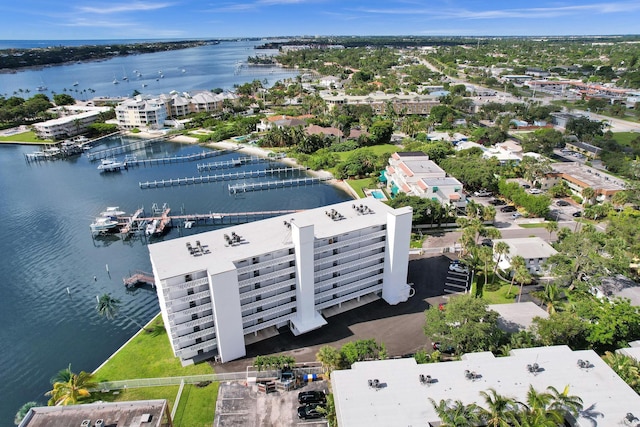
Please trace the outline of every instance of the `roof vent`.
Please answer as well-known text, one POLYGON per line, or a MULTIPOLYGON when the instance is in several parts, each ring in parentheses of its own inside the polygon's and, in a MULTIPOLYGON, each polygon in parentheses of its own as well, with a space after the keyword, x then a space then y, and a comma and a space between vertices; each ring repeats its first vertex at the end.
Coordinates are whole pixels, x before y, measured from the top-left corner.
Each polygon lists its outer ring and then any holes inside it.
POLYGON ((377 391, 382 388, 382 383, 377 379, 369 379, 368 382, 368 386, 373 389, 377 391))
POLYGON ((466 379, 471 381, 475 381, 480 379, 482 376, 474 371, 465 370, 464 373, 466 379))
POLYGON ((588 360, 584 360, 580 359, 577 362, 577 366, 582 369, 588 369, 592 367, 593 366, 588 360))
POLYGON ((427 375, 421 374, 419 376, 419 382, 423 385, 430 385, 438 381, 436 381, 436 380, 431 377, 431 375, 427 375))
POLYGON ((344 219, 344 216, 334 209, 329 210, 331 211, 325 211, 325 214, 333 220, 336 221, 344 219))
POLYGON ((367 206, 362 204, 356 205, 357 204, 352 204, 352 208, 360 215, 373 214, 374 212, 367 206))
POLYGON ((152 415, 148 413, 144 413, 146 414, 142 414, 141 417, 140 421, 143 422, 150 422, 152 418, 152 415))
POLYGON ((225 234, 224 233, 224 238, 226 243, 225 246, 235 246, 239 244, 243 241, 242 237, 238 235, 234 232, 231 232, 231 235, 225 234))
POLYGON ((528 364, 526 367, 528 372, 533 374, 535 375, 538 373, 543 371, 543 368, 542 368, 536 363, 532 364, 528 364))
POLYGON ((81 427, 90 427, 91 425, 91 420, 87 419, 86 419, 81 422, 81 427))
POLYGON ((102 419, 97 419, 95 425, 95 427, 103 427, 104 425, 104 420, 102 419))

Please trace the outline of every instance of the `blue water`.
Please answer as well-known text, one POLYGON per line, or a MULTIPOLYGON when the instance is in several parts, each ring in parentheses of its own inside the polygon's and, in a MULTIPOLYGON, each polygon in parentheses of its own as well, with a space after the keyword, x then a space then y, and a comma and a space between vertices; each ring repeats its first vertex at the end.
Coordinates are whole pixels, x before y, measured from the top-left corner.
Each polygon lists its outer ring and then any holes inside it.
MULTIPOLYGON (((70 363, 74 371, 92 371, 131 336, 138 328, 123 316, 111 321, 100 318, 95 311, 96 296, 107 291, 122 301, 122 312, 143 324, 159 312, 156 294, 143 288, 130 293, 123 285, 122 279, 134 270, 150 270, 146 238, 123 240, 115 236, 92 238, 88 225, 106 206, 117 206, 130 213, 142 206, 149 210, 153 203, 168 203, 174 213, 200 213, 313 208, 350 199, 346 193, 327 185, 320 185, 256 192, 233 197, 227 192, 227 182, 144 190, 137 185, 141 181, 198 175, 195 162, 131 168, 120 173, 100 174, 86 156, 51 162, 26 163, 23 154, 35 151, 34 147, 0 146, 0 215, 4 225, 0 242, 0 284, 1 288, 0 309, 0 342, 4 343, 0 351, 0 425, 11 425, 15 413, 22 404, 31 400, 47 403, 43 393, 49 389, 49 377, 70 363)), ((162 143, 135 153, 139 157, 168 157, 203 151, 202 147, 169 143, 162 143)), ((195 234, 212 228, 195 227, 189 230, 174 228, 163 239, 170 239, 183 234, 195 234)), ((211 161, 229 160, 242 154, 235 153, 217 157, 211 161)), ((127 141, 117 138, 106 141, 105 146, 117 145, 127 141)), ((265 164, 244 166, 233 170, 265 168, 265 164)))
MULTIPOLYGON (((175 51, 117 57, 111 59, 71 64, 0 74, 0 96, 19 96, 27 99, 37 93, 46 93, 51 99, 54 93, 66 93, 81 101, 97 97, 131 96, 136 90, 144 94, 157 95, 175 90, 179 92, 220 88, 231 91, 235 85, 259 79, 266 86, 272 86, 276 81, 295 77, 298 72, 270 66, 248 66, 247 61, 248 56, 277 54, 275 50, 257 50, 253 48, 263 43, 256 41, 224 41, 219 44, 175 51), (48 89, 43 92, 36 91, 39 86, 44 86, 48 89)), ((41 41, 46 46, 63 43, 59 41, 41 41)))

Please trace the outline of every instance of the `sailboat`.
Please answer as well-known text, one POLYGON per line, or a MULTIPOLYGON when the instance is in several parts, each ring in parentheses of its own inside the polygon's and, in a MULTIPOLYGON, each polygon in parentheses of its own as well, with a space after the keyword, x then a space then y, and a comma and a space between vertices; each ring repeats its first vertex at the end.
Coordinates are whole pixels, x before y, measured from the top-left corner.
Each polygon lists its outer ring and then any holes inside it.
POLYGON ((115 85, 119 84, 119 82, 115 76, 114 77, 113 84, 117 84, 115 85))
POLYGON ((127 77, 125 69, 123 66, 123 75, 122 79, 123 81, 127 81, 128 79, 128 75, 127 77))
POLYGON ((46 91, 48 89, 46 85, 45 85, 43 80, 41 78, 41 85, 36 87, 37 91, 46 91))
POLYGON ((78 80, 77 82, 76 80, 73 84, 73 86, 78 86, 79 84, 78 80))

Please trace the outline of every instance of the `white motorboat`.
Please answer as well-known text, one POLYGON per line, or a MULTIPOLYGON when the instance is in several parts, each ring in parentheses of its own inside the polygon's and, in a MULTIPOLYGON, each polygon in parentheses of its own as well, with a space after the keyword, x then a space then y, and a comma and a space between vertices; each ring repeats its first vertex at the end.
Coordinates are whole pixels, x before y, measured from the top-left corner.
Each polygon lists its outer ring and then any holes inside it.
POLYGON ((101 216, 104 217, 115 218, 120 216, 124 216, 127 212, 119 210, 119 207, 107 207, 105 211, 101 213, 101 216))
POLYGON ((159 223, 159 220, 155 219, 152 222, 148 223, 146 227, 145 234, 148 236, 155 234, 159 223))
POLYGON ((120 162, 114 159, 102 159, 100 165, 96 168, 102 172, 107 172, 118 171, 123 168, 126 168, 126 163, 124 162, 120 162))
POLYGON ((114 229, 118 224, 117 220, 111 219, 112 218, 101 216, 103 217, 97 217, 94 222, 90 224, 90 228, 92 232, 106 232, 114 229))

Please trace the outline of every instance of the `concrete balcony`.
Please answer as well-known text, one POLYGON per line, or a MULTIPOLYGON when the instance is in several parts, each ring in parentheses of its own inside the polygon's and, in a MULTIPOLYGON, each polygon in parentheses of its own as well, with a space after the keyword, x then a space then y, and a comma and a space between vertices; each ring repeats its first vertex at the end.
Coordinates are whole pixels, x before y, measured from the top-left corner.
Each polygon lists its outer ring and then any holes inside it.
POLYGON ((296 285, 296 279, 294 278, 279 282, 266 286, 261 286, 260 288, 256 289, 246 292, 240 294, 240 299, 242 300, 255 297, 255 296, 279 290, 285 288, 289 288, 296 285))
POLYGON ((363 296, 369 294, 382 291, 382 284, 376 286, 357 291, 341 297, 333 299, 318 304, 314 307, 318 310, 325 309, 363 296))
MULTIPOLYGON (((361 276, 376 272, 382 268, 382 266, 371 266, 369 267, 335 277, 330 278, 326 280, 316 283, 315 286, 316 294, 320 288, 321 289, 327 286, 333 287, 333 284, 340 281, 343 282, 350 279, 361 277, 361 276)), ((366 277, 374 277, 378 276, 382 277, 383 273, 377 273, 366 277)))
POLYGON ((254 285, 254 284, 273 279, 283 276, 290 276, 290 274, 295 273, 295 267, 289 267, 284 269, 269 273, 264 274, 247 279, 239 282, 239 287, 250 286, 254 285))
POLYGON ((207 341, 182 348, 181 348, 176 351, 176 355, 182 359, 188 359, 193 357, 197 355, 198 351, 202 350, 206 353, 215 350, 217 347, 217 343, 216 339, 211 341, 207 341))
POLYGON ((356 267, 360 265, 369 264, 372 262, 377 262, 384 265, 384 260, 385 256, 384 251, 367 257, 334 266, 333 265, 329 268, 321 270, 317 270, 314 275, 316 279, 324 275, 349 269, 349 268, 356 267))
POLYGON ((382 230, 372 233, 368 233, 364 235, 352 238, 346 239, 342 239, 332 244, 315 248, 314 252, 317 256, 317 254, 335 250, 336 249, 354 244, 377 239, 377 238, 386 237, 387 230, 382 230))
POLYGON ((337 288, 332 288, 322 292, 317 293, 314 297, 317 304, 321 299, 331 296, 337 293, 341 293, 358 288, 364 286, 378 287, 379 286, 382 290, 382 284, 377 284, 378 280, 382 279, 384 275, 380 274, 381 275, 368 277, 351 283, 340 286, 337 288))
POLYGON ((290 291, 279 294, 253 302, 241 305, 241 311, 251 310, 258 307, 274 303, 284 299, 291 300, 289 299, 296 296, 296 290, 290 290, 290 291))
POLYGON ((275 266, 281 264, 288 263, 295 260, 295 254, 291 254, 283 257, 278 257, 278 258, 257 263, 242 267, 237 269, 238 275, 269 267, 275 266))
POLYGON ((251 322, 258 319, 267 317, 271 317, 281 312, 290 310, 296 307, 296 301, 284 304, 256 313, 247 316, 243 316, 242 319, 243 323, 251 322))
POLYGON ((283 322, 288 321, 296 314, 294 313, 288 313, 290 314, 273 319, 254 325, 244 328, 243 329, 243 334, 245 335, 257 332, 277 325, 283 322))
MULTIPOLYGON (((349 256, 353 256, 353 251, 348 251, 326 257, 320 258, 315 259, 314 264, 314 268, 318 271, 318 267, 327 263, 330 263, 334 261, 338 261, 343 259, 349 256)), ((365 247, 360 247, 357 249, 371 250, 375 250, 384 249, 386 245, 386 241, 381 241, 374 244, 368 245, 365 247)))

